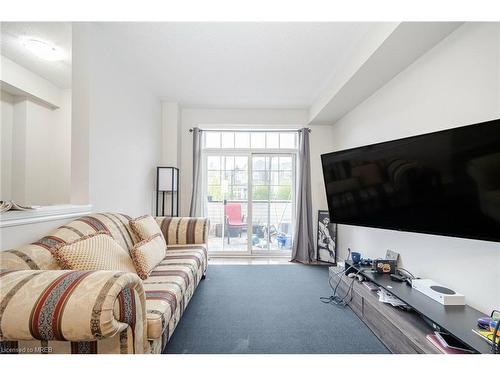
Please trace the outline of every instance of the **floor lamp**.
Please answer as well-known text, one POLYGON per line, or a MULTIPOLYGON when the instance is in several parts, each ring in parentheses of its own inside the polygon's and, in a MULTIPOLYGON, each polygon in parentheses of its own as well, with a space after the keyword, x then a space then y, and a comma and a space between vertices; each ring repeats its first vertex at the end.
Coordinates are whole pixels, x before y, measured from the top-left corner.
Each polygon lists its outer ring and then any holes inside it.
POLYGON ((179 216, 179 169, 175 167, 157 167, 156 190, 156 216, 166 216, 175 217, 179 216))

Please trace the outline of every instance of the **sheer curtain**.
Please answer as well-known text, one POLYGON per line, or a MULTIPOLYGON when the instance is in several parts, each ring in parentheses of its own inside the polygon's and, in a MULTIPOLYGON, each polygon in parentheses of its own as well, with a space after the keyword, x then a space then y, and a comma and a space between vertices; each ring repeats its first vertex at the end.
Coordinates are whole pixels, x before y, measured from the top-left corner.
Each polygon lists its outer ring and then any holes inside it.
POLYGON ((190 215, 192 217, 200 217, 204 215, 203 208, 202 185, 202 131, 198 127, 192 128, 193 144, 193 180, 191 196, 190 215))
POLYGON ((291 261, 295 261, 303 263, 310 263, 314 258, 314 246, 313 233, 312 210, 311 186, 310 161, 309 128, 304 128, 299 130, 299 142, 297 172, 296 201, 296 218, 291 261))

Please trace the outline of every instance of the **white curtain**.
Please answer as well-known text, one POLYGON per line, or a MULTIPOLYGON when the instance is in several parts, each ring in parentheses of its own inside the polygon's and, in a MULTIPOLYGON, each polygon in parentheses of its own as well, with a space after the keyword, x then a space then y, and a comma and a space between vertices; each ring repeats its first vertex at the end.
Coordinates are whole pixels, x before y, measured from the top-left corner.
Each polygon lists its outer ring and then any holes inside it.
POLYGON ((190 216, 193 217, 200 217, 204 215, 203 205, 202 186, 202 132, 199 128, 195 127, 192 131, 193 141, 193 182, 191 195, 190 216))
POLYGON ((309 133, 309 129, 304 128, 299 130, 299 148, 297 168, 296 206, 296 218, 291 260, 303 263, 309 263, 315 259, 314 254, 314 247, 312 213, 311 182, 310 167, 310 156, 309 133))

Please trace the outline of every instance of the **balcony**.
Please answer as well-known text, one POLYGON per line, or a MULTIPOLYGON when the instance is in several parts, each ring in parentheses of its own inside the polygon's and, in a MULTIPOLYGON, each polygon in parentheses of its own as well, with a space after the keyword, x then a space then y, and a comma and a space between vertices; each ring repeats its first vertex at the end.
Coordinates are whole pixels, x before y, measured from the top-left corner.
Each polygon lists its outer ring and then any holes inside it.
POLYGON ((291 200, 255 200, 250 203, 246 200, 229 200, 225 203, 235 203, 241 205, 242 221, 248 223, 248 210, 249 204, 252 204, 252 214, 253 218, 251 227, 233 228, 229 227, 225 224, 224 205, 224 201, 211 201, 207 202, 207 215, 210 219, 211 223, 211 227, 209 235, 209 248, 211 252, 235 252, 242 253, 248 251, 248 241, 251 241, 252 252, 268 252, 288 254, 291 249, 293 235, 292 220, 292 209, 293 205, 291 200))

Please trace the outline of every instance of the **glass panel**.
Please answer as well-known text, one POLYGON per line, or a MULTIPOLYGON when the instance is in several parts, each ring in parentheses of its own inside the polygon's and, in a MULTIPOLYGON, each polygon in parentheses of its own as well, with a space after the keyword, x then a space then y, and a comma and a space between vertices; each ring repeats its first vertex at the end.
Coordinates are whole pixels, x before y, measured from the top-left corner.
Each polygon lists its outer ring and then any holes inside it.
POLYGON ((292 156, 253 156, 253 166, 262 169, 253 172, 252 179, 252 251, 257 252, 289 252, 292 246, 293 230, 292 214, 293 210, 293 171, 292 156))
POLYGON ((207 181, 208 185, 216 185, 220 184, 220 171, 208 171, 207 174, 207 181))
POLYGON ((238 148, 250 148, 250 133, 242 132, 235 132, 235 147, 238 148))
POLYGON ((271 171, 270 174, 270 184, 273 185, 279 185, 279 172, 271 171))
POLYGON ((253 157, 252 163, 252 167, 254 171, 263 171, 267 170, 267 157, 253 157))
POLYGON ((204 133, 205 137, 205 147, 208 148, 220 148, 221 144, 221 139, 220 141, 221 136, 219 132, 206 132, 204 133))
POLYGON ((252 181, 253 184, 256 185, 261 185, 268 184, 268 172, 264 171, 256 171, 258 172, 253 172, 252 181))
POLYGON ((265 142, 265 133, 261 132, 254 132, 256 133, 251 133, 251 148, 264 148, 266 147, 265 142))
POLYGON ((292 202, 270 202, 270 209, 270 239, 269 250, 274 251, 287 251, 291 250, 293 232, 292 223, 292 202))
POLYGON ((207 164, 214 168, 220 167, 220 170, 211 170, 207 171, 207 197, 206 201, 207 209, 207 215, 210 219, 211 223, 209 235, 209 252, 232 252, 245 253, 248 251, 247 228, 246 220, 248 213, 248 157, 244 157, 231 155, 207 156, 207 164))
POLYGON ((234 148, 234 132, 223 132, 222 135, 222 148, 234 148))
POLYGON ((269 148, 279 148, 279 133, 274 132, 272 133, 266 133, 266 147, 269 148))
POLYGON ((290 171, 280 171, 279 184, 282 185, 287 185, 292 183, 292 172, 290 171))
POLYGON ((237 185, 247 185, 248 174, 247 171, 236 171, 235 169, 234 176, 234 184, 237 185))
POLYGON ((233 184, 234 176, 234 171, 232 170, 228 170, 226 169, 223 173, 223 178, 229 185, 233 184))
POLYGON ((296 134, 295 132, 293 133, 280 133, 280 148, 285 148, 287 149, 296 148, 296 134))
POLYGON ((271 158, 271 170, 277 171, 278 169, 279 171, 279 157, 276 156, 271 158))
POLYGON ((249 157, 235 157, 235 170, 247 170, 248 158, 249 157))
POLYGON ((292 169, 292 158, 290 157, 280 157, 279 160, 279 169, 283 171, 284 170, 291 171, 292 169))
POLYGON ((269 189, 268 185, 257 185, 253 187, 252 197, 253 195, 254 202, 257 201, 267 201, 269 198, 269 189))
POLYGON ((233 197, 231 197, 235 200, 247 200, 247 186, 240 186, 234 185, 233 188, 233 197))
POLYGON ((292 193, 291 189, 291 185, 280 185, 276 186, 272 186, 271 189, 271 199, 274 200, 284 201, 285 200, 291 200, 291 193, 292 193))
POLYGON ((222 159, 218 156, 208 156, 207 159, 207 164, 208 170, 220 170, 221 168, 220 161, 222 159))
POLYGON ((253 204, 252 209, 252 250, 267 250, 268 246, 268 233, 267 229, 268 217, 268 202, 264 200, 264 202, 255 200, 251 203, 253 204))
POLYGON ((234 168, 234 156, 227 156, 229 157, 225 157, 225 170, 233 170, 234 168))
POLYGON ((222 201, 222 197, 221 188, 220 184, 216 185, 209 185, 207 191, 207 198, 209 202, 216 201, 222 201))

